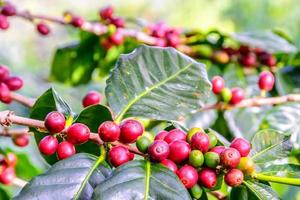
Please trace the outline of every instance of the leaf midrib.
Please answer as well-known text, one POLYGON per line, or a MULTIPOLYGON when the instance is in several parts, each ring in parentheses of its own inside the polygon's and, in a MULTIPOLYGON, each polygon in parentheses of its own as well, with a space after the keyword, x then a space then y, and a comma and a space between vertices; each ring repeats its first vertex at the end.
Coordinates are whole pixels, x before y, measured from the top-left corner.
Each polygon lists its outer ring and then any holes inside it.
POLYGON ((115 119, 116 123, 119 123, 125 114, 130 108, 133 104, 134 104, 144 96, 151 92, 153 90, 157 88, 171 80, 175 78, 180 74, 189 68, 193 63, 191 62, 185 66, 169 77, 159 82, 158 82, 136 96, 130 101, 128 103, 125 107, 119 114, 115 119))

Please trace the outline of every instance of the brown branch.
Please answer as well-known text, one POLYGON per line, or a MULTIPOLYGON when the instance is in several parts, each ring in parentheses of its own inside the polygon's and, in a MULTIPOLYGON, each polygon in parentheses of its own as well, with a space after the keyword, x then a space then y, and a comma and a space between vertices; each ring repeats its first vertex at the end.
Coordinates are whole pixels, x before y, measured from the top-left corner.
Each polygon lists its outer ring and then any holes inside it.
POLYGON ((211 194, 219 200, 226 200, 227 199, 226 195, 219 191, 211 191, 210 194, 211 194))
POLYGON ((11 92, 10 95, 11 98, 15 101, 21 104, 30 108, 33 107, 34 103, 35 103, 35 99, 26 97, 26 96, 19 94, 20 93, 11 92))
POLYGON ((0 130, 0 136, 13 137, 11 136, 25 134, 30 134, 29 129, 27 128, 11 129, 10 129, 6 127, 5 127, 1 129, 0 130))

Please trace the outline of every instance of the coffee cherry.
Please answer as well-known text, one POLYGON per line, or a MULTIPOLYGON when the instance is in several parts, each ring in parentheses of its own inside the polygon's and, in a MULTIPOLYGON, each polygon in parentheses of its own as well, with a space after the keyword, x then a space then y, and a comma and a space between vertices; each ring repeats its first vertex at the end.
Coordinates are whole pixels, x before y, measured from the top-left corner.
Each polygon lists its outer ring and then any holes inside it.
POLYGON ((92 105, 96 105, 100 103, 101 101, 101 94, 95 91, 91 91, 89 92, 88 92, 86 96, 83 98, 82 103, 83 107, 87 107, 92 105))
POLYGON ((123 43, 124 41, 124 37, 122 32, 118 30, 116 32, 109 37, 109 41, 113 44, 115 45, 119 45, 123 43))
POLYGON ((203 153, 199 150, 192 150, 189 156, 189 164, 193 165, 192 166, 197 168, 202 166, 204 162, 204 158, 203 153))
POLYGON ((144 128, 142 124, 138 121, 137 120, 129 119, 130 120, 126 120, 121 123, 120 128, 121 132, 120 137, 121 142, 126 143, 132 143, 136 141, 139 136, 143 134, 144 128))
POLYGON ((227 64, 230 60, 230 58, 228 54, 224 51, 217 51, 213 53, 212 57, 215 62, 221 64, 227 64))
POLYGON ((106 50, 107 50, 107 51, 113 47, 112 41, 111 43, 108 39, 102 39, 104 40, 100 40, 102 41, 100 42, 102 47, 106 50))
POLYGON ((209 189, 211 189, 215 187, 217 183, 217 176, 215 171, 211 169, 208 168, 204 168, 199 172, 198 177, 198 183, 203 186, 209 189))
POLYGON ((230 101, 231 104, 237 104, 241 102, 244 98, 244 91, 240 88, 236 87, 231 89, 232 97, 230 101))
POLYGON ((196 169, 191 166, 187 165, 182 166, 177 172, 177 175, 185 187, 188 189, 192 188, 197 182, 198 178, 198 174, 196 169))
POLYGON ((191 145, 193 149, 197 149, 204 153, 208 151, 210 143, 208 135, 204 133, 197 133, 192 137, 191 141, 191 145))
POLYGON ((238 50, 240 54, 245 55, 249 54, 251 51, 250 47, 246 45, 241 45, 238 50))
POLYGON ((119 17, 115 17, 115 18, 110 19, 110 23, 114 25, 118 28, 122 28, 125 27, 125 20, 123 18, 119 17))
POLYGON ((229 168, 236 168, 238 165, 240 161, 240 156, 241 158, 239 151, 233 148, 228 148, 223 151, 220 156, 221 163, 224 167, 229 168))
POLYGON ((168 46, 167 45, 167 43, 165 39, 160 38, 156 38, 155 42, 155 46, 164 47, 168 46))
POLYGON ((254 172, 255 170, 255 165, 253 161, 250 157, 241 157, 240 162, 237 168, 244 172, 246 174, 250 174, 254 172))
POLYGON ((203 191, 203 189, 197 184, 195 184, 190 190, 190 192, 191 196, 195 199, 200 199, 202 195, 203 191))
POLYGON ((198 132, 202 132, 203 134, 204 130, 202 128, 196 127, 194 127, 190 129, 187 134, 187 142, 189 142, 190 144, 193 135, 197 133, 198 132))
POLYGON ((235 49, 231 47, 224 47, 223 50, 224 51, 230 56, 232 56, 238 54, 238 50, 235 49))
POLYGON ((148 153, 150 157, 151 160, 155 162, 160 162, 164 160, 169 156, 170 150, 169 146, 165 141, 161 140, 156 140, 150 145, 148 149, 148 153))
POLYGON ((85 125, 81 123, 75 123, 68 128, 67 133, 68 141, 72 143, 73 144, 82 144, 88 141, 90 136, 90 129, 85 125))
POLYGON ((14 6, 11 4, 7 4, 3 6, 1 12, 2 15, 8 16, 12 16, 16 15, 16 10, 15 6, 14 6))
POLYGON ((221 100, 225 103, 227 103, 231 100, 232 96, 231 90, 228 88, 223 88, 220 94, 221 100))
POLYGON ((176 164, 172 161, 168 159, 164 159, 166 160, 161 161, 161 164, 165 166, 175 173, 177 173, 177 171, 178 169, 176 164))
POLYGON ((242 172, 243 171, 241 171, 237 169, 232 169, 226 173, 224 179, 226 184, 232 187, 235 187, 241 184, 242 184, 243 180, 244 180, 244 176, 242 172))
POLYGON ((82 26, 84 23, 85 22, 83 18, 79 16, 73 16, 72 19, 71 24, 75 27, 79 28, 82 27, 82 26))
POLYGON ((169 156, 168 158, 176 163, 180 163, 188 159, 191 149, 188 143, 184 141, 180 140, 176 140, 169 144, 170 150, 169 156))
POLYGON ((109 19, 111 19, 113 15, 113 11, 114 12, 112 7, 110 6, 108 6, 106 7, 102 9, 101 9, 100 13, 100 17, 104 20, 109 19))
POLYGON ((136 142, 136 145, 139 151, 145 153, 147 152, 148 148, 151 144, 152 142, 148 137, 144 136, 140 136, 140 138, 139 136, 136 142))
POLYGON ((126 148, 122 146, 115 146, 109 151, 109 155, 108 153, 110 163, 115 167, 117 167, 129 161, 130 159, 130 154, 127 148, 126 148))
POLYGON ((28 145, 29 143, 29 135, 26 133, 22 134, 14 135, 12 138, 13 143, 18 146, 20 147, 24 147, 28 145))
POLYGON ((118 125, 115 122, 111 121, 105 121, 99 126, 98 131, 99 137, 105 142, 113 142, 118 140, 120 135, 120 129, 118 125))
POLYGON ((64 115, 59 112, 55 111, 51 111, 53 112, 48 113, 46 117, 45 118, 45 126, 47 130, 51 133, 59 133, 64 130, 66 122, 65 119, 64 115))
MULTIPOLYGON (((11 152, 7 153, 7 154, 5 158, 5 161, 9 167, 15 167, 17 163, 17 158, 15 154, 11 152)), ((1 175, 1 171, 0 173, 1 175)))
POLYGON ((174 129, 170 131, 169 132, 165 137, 164 140, 165 141, 169 144, 174 141, 177 140, 181 140, 185 141, 186 139, 186 133, 179 129, 174 129))
POLYGON ((129 161, 134 160, 135 154, 128 151, 128 155, 129 161))
POLYGON ((12 77, 8 77, 7 80, 6 78, 4 82, 8 87, 11 91, 15 91, 20 89, 21 87, 22 89, 23 84, 23 80, 21 78, 14 76, 10 76, 12 77))
POLYGON ((249 153, 251 149, 251 147, 250 143, 246 140, 242 138, 235 138, 232 142, 230 146, 230 147, 234 148, 239 151, 239 152, 241 156, 242 157, 244 157, 248 156, 249 153))
POLYGON ((217 146, 213 148, 210 150, 210 152, 214 152, 218 154, 220 157, 220 154, 227 148, 224 146, 217 146))
POLYGON ((55 153, 57 149, 58 145, 58 140, 56 139, 57 138, 51 135, 47 135, 49 136, 44 137, 39 143, 38 147, 41 153, 45 155, 51 155, 55 153))
POLYGON ((8 185, 12 183, 15 178, 16 177, 14 168, 12 167, 7 167, 7 168, 3 170, 3 171, 0 175, 0 183, 5 184, 3 185, 8 185))
POLYGON ((67 158, 75 154, 76 152, 75 148, 73 144, 67 141, 62 141, 64 142, 59 143, 57 149, 57 155, 60 161, 61 160, 67 158))
POLYGON ((48 25, 45 24, 41 22, 42 23, 38 23, 36 26, 37 31, 42 35, 46 36, 47 35, 50 33, 50 27, 49 29, 48 25))
POLYGON ((214 76, 212 79, 212 91, 216 94, 222 93, 221 92, 222 90, 225 86, 225 82, 223 78, 219 76, 214 76))
POLYGON ((9 76, 9 70, 6 66, 0 65, 0 82, 1 82, 8 78, 9 76))
POLYGON ((12 99, 11 100, 10 91, 9 89, 5 83, 0 83, 0 101, 2 101, 4 103, 10 103, 12 99))
POLYGON ((168 135, 169 132, 164 130, 162 131, 161 131, 155 136, 154 140, 165 140, 163 139, 167 136, 165 135, 168 135))
POLYGON ((273 88, 275 81, 275 79, 272 73, 267 71, 262 72, 259 76, 259 80, 258 85, 259 83, 259 88, 262 90, 271 91, 273 88))
POLYGON ((220 157, 217 153, 213 152, 208 152, 204 154, 205 165, 210 168, 214 169, 219 165, 220 161, 220 157))
POLYGON ((0 29, 5 30, 9 28, 9 23, 6 16, 0 14, 0 29))
POLYGON ((247 67, 254 67, 256 64, 256 55, 253 53, 249 53, 249 54, 241 56, 239 60, 239 63, 244 66, 247 67))
POLYGON ((210 149, 214 147, 215 147, 218 142, 218 140, 214 133, 210 131, 207 133, 207 134, 209 138, 210 143, 209 148, 210 149))
POLYGON ((266 52, 262 54, 261 54, 259 58, 260 62, 265 65, 269 67, 275 66, 276 64, 276 59, 273 55, 266 52))
POLYGON ((167 44, 169 46, 176 48, 180 43, 180 38, 177 34, 171 33, 173 34, 168 33, 166 36, 167 44))

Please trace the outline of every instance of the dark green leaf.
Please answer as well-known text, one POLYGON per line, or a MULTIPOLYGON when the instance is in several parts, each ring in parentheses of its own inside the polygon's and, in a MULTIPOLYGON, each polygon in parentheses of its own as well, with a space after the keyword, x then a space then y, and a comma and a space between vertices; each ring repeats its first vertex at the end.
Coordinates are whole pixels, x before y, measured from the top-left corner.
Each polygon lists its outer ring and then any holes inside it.
POLYGON ((132 200, 136 199, 175 200, 186 200, 191 199, 190 195, 176 175, 173 172, 159 164, 152 164, 148 161, 141 160, 139 161, 132 161, 128 163, 123 165, 115 170, 110 177, 103 182, 98 185, 94 192, 93 199, 102 200, 132 200))
POLYGON ((6 188, 4 188, 0 183, 0 199, 3 200, 7 200, 11 199, 11 195, 9 193, 6 188))
POLYGON ((298 67, 294 67, 288 66, 283 68, 282 68, 276 72, 276 88, 278 92, 280 95, 284 95, 294 93, 299 93, 300 91, 300 68, 298 67))
POLYGON ((230 193, 230 195, 229 200, 246 200, 250 199, 248 197, 248 193, 247 188, 243 185, 241 185, 237 187, 233 187, 230 193))
POLYGON ((279 200, 279 198, 277 194, 273 191, 271 187, 262 183, 251 181, 244 181, 244 185, 246 186, 248 190, 254 197, 250 197, 249 199, 265 200, 279 200))
POLYGON ((125 55, 121 55, 112 73, 107 81, 106 94, 109 103, 113 110, 118 115, 117 120, 125 116, 137 116, 162 120, 179 120, 187 114, 198 109, 203 101, 208 95, 211 87, 207 78, 207 74, 204 65, 195 61, 183 54, 172 48, 161 48, 142 45, 130 54, 125 55))
POLYGON ((272 176, 277 176, 293 178, 300 178, 300 165, 292 164, 273 164, 269 166, 262 169, 261 174, 272 176))
POLYGON ((44 174, 36 177, 31 180, 21 191, 14 199, 17 200, 26 200, 41 199, 45 200, 62 199, 72 199, 79 196, 79 199, 86 200, 90 199, 93 193, 94 188, 108 177, 110 173, 110 169, 103 165, 95 166, 97 158, 91 155, 80 153, 82 154, 77 154, 65 160, 60 161, 56 163, 44 174))

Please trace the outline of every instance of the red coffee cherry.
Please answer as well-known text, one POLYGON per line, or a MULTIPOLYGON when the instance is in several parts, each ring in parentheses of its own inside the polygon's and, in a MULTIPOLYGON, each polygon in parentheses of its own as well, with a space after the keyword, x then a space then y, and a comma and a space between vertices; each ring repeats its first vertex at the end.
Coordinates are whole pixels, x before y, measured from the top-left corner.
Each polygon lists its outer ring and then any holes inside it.
POLYGON ((154 140, 165 140, 163 139, 167 136, 165 135, 168 135, 169 132, 164 130, 160 131, 155 137, 154 140))
POLYGON ((150 157, 151 160, 155 162, 160 162, 166 159, 168 156, 170 152, 169 146, 165 141, 161 140, 156 140, 150 145, 148 149, 148 153, 150 157))
POLYGON ((223 78, 219 76, 214 76, 212 79, 212 91, 216 94, 222 93, 221 92, 222 90, 225 86, 225 82, 223 78))
POLYGON ((220 156, 220 160, 222 165, 227 168, 236 168, 238 165, 240 161, 240 156, 241 158, 239 151, 233 148, 228 148, 223 151, 220 156))
POLYGON ((8 77, 7 80, 6 78, 4 82, 11 91, 15 91, 21 89, 23 85, 23 80, 21 78, 14 76, 10 76, 12 77, 8 77))
MULTIPOLYGON (((7 153, 7 154, 5 158, 5 161, 9 167, 15 167, 17 163, 17 158, 15 154, 11 152, 7 153)), ((0 173, 1 175, 1 171, 0 173)))
POLYGON ((271 91, 273 88, 275 81, 274 75, 270 72, 269 71, 265 71, 261 73, 260 72, 259 79, 259 83, 258 81, 259 87, 262 90, 271 91))
POLYGON ((105 142, 113 142, 118 140, 120 136, 120 129, 118 125, 115 122, 111 121, 105 121, 99 126, 98 131, 99 137, 105 142))
POLYGON ((165 141, 169 144, 174 141, 177 140, 181 140, 186 141, 186 133, 179 129, 174 129, 170 131, 169 132, 165 137, 164 140, 165 141))
POLYGON ((37 31, 42 35, 46 36, 47 35, 50 33, 50 29, 49 26, 44 23, 40 22, 42 23, 38 23, 36 26, 37 31))
POLYGON ((256 66, 256 55, 254 53, 250 53, 246 55, 242 55, 239 60, 239 63, 244 66, 247 67, 252 67, 256 66))
POLYGON ((49 136, 45 136, 39 143, 38 147, 41 153, 45 155, 51 155, 55 153, 57 149, 58 145, 58 140, 56 139, 57 138, 51 135, 47 135, 49 136))
POLYGON ((180 39, 179 35, 172 33, 167 33, 166 36, 167 46, 170 46, 176 48, 180 43, 180 39))
POLYGON ((15 178, 16 177, 14 168, 12 167, 7 167, 7 169, 6 167, 0 175, 0 183, 5 184, 3 185, 8 185, 12 183, 15 178))
POLYGON ((198 173, 196 169, 191 166, 187 165, 185 165, 179 169, 177 173, 177 175, 182 182, 184 186, 188 189, 192 188, 197 182, 198 180, 198 173))
POLYGON ((128 153, 129 161, 134 160, 135 154, 128 151, 128 153))
POLYGON ((114 25, 118 28, 122 28, 125 27, 125 20, 123 18, 119 17, 115 17, 115 18, 110 19, 110 23, 114 25))
POLYGON ((176 163, 180 163, 188 159, 191 149, 188 143, 184 141, 180 140, 176 140, 169 144, 170 152, 168 158, 176 163))
POLYGON ((9 23, 6 16, 0 14, 0 29, 5 30, 9 28, 9 23))
POLYGON ((4 103, 10 103, 12 100, 10 95, 10 91, 6 84, 4 83, 0 83, 0 101, 4 103))
POLYGON ((68 141, 72 143, 73 144, 82 144, 88 141, 90 136, 90 129, 85 125, 81 123, 75 123, 69 127, 67 131, 67 133, 68 141))
POLYGON ((228 171, 225 175, 224 179, 226 184, 232 187, 235 187, 242 184, 243 180, 244 180, 244 176, 241 170, 236 169, 232 169, 228 171))
POLYGON ((197 149, 204 153, 208 151, 210 143, 209 138, 209 136, 208 135, 204 133, 199 132, 195 134, 194 134, 191 140, 191 145, 193 149, 197 149))
POLYGON ((203 186, 209 189, 211 189, 215 187, 217 183, 217 176, 215 171, 211 169, 208 168, 204 168, 199 172, 198 177, 198 183, 203 186))
POLYGON ((245 157, 248 156, 249 153, 251 149, 251 147, 250 143, 246 140, 242 138, 235 138, 232 142, 230 146, 230 147, 235 149, 239 151, 241 157, 245 157))
POLYGON ((178 169, 176 164, 172 161, 168 159, 164 159, 166 160, 161 161, 161 164, 165 166, 175 173, 176 173, 178 169))
POLYGON ((276 59, 272 54, 265 52, 264 53, 260 55, 259 59, 261 63, 269 67, 275 66, 277 61, 276 60, 276 59))
POLYGON ((122 32, 118 30, 116 32, 109 37, 109 41, 113 44, 115 45, 119 45, 123 43, 124 41, 124 37, 122 32))
POLYGON ((214 152, 220 155, 226 148, 225 146, 217 146, 213 148, 209 151, 211 152, 214 152))
POLYGON ((123 121, 120 126, 121 133, 120 134, 120 138, 121 142, 126 143, 132 143, 136 141, 139 136, 143 134, 144 128, 142 124, 139 121, 131 119, 130 119, 123 121))
POLYGON ((107 39, 102 39, 100 43, 101 43, 102 47, 106 50, 108 50, 112 48, 113 46, 113 44, 107 39))
POLYGON ((59 143, 57 149, 57 156, 59 159, 60 160, 67 158, 75 154, 76 152, 75 148, 73 144, 67 141, 62 141, 64 142, 59 143))
POLYGON ((82 103, 83 107, 87 107, 92 105, 96 105, 100 103, 101 101, 101 94, 95 91, 91 91, 89 92, 88 92, 86 96, 83 98, 82 103))
POLYGON ((244 98, 244 91, 240 88, 236 87, 231 89, 232 97, 230 101, 231 104, 237 104, 241 102, 244 98))
POLYGON ((83 25, 85 21, 84 21, 83 17, 79 16, 73 16, 72 19, 71 24, 75 27, 79 28, 83 26, 81 25, 83 25))
POLYGON ((112 17, 114 12, 113 7, 109 6, 106 7, 102 9, 101 8, 100 15, 100 17, 104 20, 113 18, 112 17))
POLYGON ((241 45, 238 50, 240 54, 245 55, 249 54, 251 50, 249 46, 245 45, 241 45))
POLYGON ((22 134, 14 135, 12 138, 13 143, 18 146, 20 147, 24 147, 28 145, 29 143, 29 135, 26 133, 22 134))
POLYGON ((49 113, 48 113, 46 117, 45 118, 45 126, 47 130, 51 133, 59 133, 64 130, 66 122, 65 119, 64 115, 57 111, 53 111, 49 113))
POLYGON ((130 153, 127 148, 126 148, 122 146, 115 146, 109 151, 109 155, 108 153, 110 163, 115 167, 117 167, 129 161, 131 156, 130 153))
POLYGON ((6 66, 0 65, 0 82, 4 81, 5 79, 9 77, 9 70, 6 66))
POLYGON ((15 6, 14 6, 11 4, 7 4, 3 6, 1 12, 2 15, 9 16, 14 16, 16 14, 16 10, 15 6))

